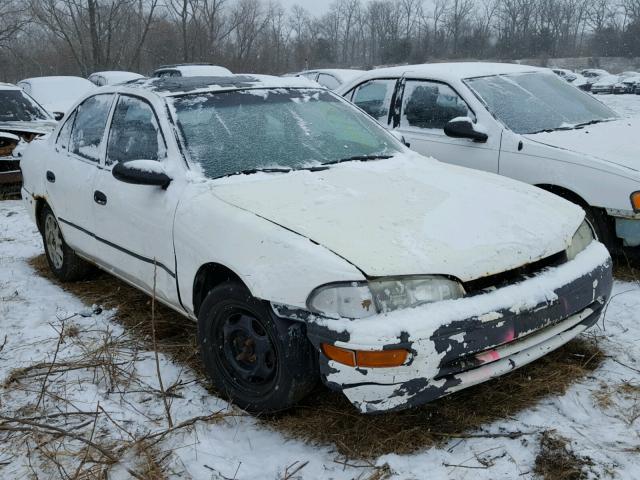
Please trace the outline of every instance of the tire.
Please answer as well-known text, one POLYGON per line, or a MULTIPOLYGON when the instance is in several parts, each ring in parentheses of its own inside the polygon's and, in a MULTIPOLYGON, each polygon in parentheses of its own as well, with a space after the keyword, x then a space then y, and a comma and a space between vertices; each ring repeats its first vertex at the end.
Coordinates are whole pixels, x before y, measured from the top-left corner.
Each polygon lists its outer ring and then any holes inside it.
POLYGON ((284 320, 275 316, 266 302, 254 298, 244 285, 235 281, 222 284, 209 291, 202 305, 198 316, 198 339, 205 369, 218 391, 240 407, 252 413, 272 413, 289 408, 311 392, 318 379, 317 354, 307 338, 303 323, 284 320))
POLYGON ((615 254, 619 248, 618 241, 615 231, 615 227, 611 218, 603 211, 599 209, 591 207, 586 207, 582 206, 585 211, 585 216, 587 220, 591 225, 594 230, 598 240, 606 246, 612 254, 615 254))
POLYGON ((64 239, 57 220, 50 207, 46 204, 42 209, 40 217, 41 232, 47 261, 51 270, 58 279, 64 282, 74 281, 83 279, 90 275, 94 270, 93 266, 79 257, 67 244, 64 239))

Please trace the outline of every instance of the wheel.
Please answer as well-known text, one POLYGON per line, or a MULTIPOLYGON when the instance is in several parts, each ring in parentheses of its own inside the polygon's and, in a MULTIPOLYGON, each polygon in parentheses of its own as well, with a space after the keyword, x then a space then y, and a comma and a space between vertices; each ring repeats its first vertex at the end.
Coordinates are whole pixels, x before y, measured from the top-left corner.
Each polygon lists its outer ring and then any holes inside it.
POLYGON ((50 268, 57 278, 64 282, 79 280, 87 277, 94 270, 93 266, 76 255, 76 253, 66 244, 57 220, 49 206, 45 205, 41 212, 40 221, 41 229, 46 257, 50 268))
POLYGON ((317 354, 306 336, 303 323, 284 320, 275 316, 266 302, 254 298, 245 286, 238 282, 228 282, 216 287, 209 292, 202 305, 198 317, 198 337, 203 362, 207 373, 218 390, 241 408, 254 413, 271 413, 289 408, 312 390, 318 379, 317 354))
POLYGON ((613 253, 617 252, 618 246, 617 237, 615 233, 615 227, 611 218, 603 211, 596 208, 583 206, 586 218, 594 230, 598 240, 602 243, 613 253))

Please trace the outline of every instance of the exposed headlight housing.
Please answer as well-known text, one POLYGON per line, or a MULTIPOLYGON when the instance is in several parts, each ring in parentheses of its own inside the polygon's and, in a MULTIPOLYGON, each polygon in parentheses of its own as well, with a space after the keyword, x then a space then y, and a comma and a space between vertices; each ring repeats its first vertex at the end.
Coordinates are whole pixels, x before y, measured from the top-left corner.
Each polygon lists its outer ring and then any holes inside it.
POLYGON ((307 302, 309 310, 331 317, 335 317, 357 319, 401 309, 412 308, 427 303, 460 298, 466 293, 460 283, 445 277, 433 276, 412 276, 410 277, 395 277, 378 279, 367 282, 355 282, 330 284, 319 287, 312 292, 307 302))
POLYGON ((592 229, 588 222, 584 220, 574 235, 570 245, 566 250, 567 259, 570 261, 576 258, 577 255, 584 250, 594 241, 595 237, 592 229))

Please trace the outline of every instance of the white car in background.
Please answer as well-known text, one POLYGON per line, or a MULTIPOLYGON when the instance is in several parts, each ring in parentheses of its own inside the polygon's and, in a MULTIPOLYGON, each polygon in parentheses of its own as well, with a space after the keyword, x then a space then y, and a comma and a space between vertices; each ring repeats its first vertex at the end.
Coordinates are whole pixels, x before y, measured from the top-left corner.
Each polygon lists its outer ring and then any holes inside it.
POLYGON ((97 87, 93 83, 86 79, 80 77, 70 76, 48 76, 30 78, 19 81, 17 85, 32 97, 58 120, 62 118, 71 106, 80 98, 97 87))
POLYGON ((331 388, 342 391, 363 413, 409 408, 506 373, 561 346, 597 322, 610 295, 612 282, 610 253, 595 239, 581 209, 549 193, 503 177, 447 165, 411 152, 377 123, 347 101, 305 79, 247 76, 154 79, 101 88, 81 101, 49 139, 31 143, 23 160, 25 206, 41 232, 50 269, 62 280, 78 279, 90 272, 90 264, 98 265, 198 322, 198 337, 206 369, 220 393, 253 412, 285 409, 310 392, 319 377, 331 388))
POLYGON ((127 82, 133 80, 144 78, 143 75, 137 73, 125 71, 103 71, 92 73, 87 79, 97 86, 104 86, 127 82))
POLYGON ((153 77, 195 77, 208 76, 215 77, 232 75, 231 71, 225 67, 208 64, 176 64, 172 65, 165 65, 160 67, 153 72, 153 77))
POLYGON ((294 76, 305 77, 331 90, 335 90, 345 83, 351 81, 365 73, 367 71, 352 69, 318 69, 314 70, 309 70, 291 75, 294 76))
POLYGON ((610 94, 614 93, 614 89, 617 84, 621 81, 621 77, 617 75, 608 75, 600 77, 596 82, 594 82, 591 87, 591 93, 596 94, 610 94))
POLYGON ((552 71, 561 78, 574 86, 587 91, 587 85, 588 83, 587 78, 580 74, 567 69, 556 68, 552 68, 552 71))
POLYGON ((636 256, 640 250, 640 147, 638 141, 640 122, 623 118, 590 95, 572 87, 547 69, 519 65, 480 63, 438 64, 395 67, 372 71, 337 91, 407 141, 415 151, 449 163, 496 173, 529 183, 559 195, 583 207, 602 241, 613 251, 618 252, 623 247, 636 256))

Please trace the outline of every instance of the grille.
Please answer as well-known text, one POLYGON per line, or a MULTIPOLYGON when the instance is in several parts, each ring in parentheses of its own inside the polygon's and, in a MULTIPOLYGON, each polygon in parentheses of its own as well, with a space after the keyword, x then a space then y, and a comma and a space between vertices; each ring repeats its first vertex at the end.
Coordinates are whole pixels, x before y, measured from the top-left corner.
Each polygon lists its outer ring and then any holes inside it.
POLYGON ((533 276, 545 269, 563 264, 567 261, 566 253, 563 251, 545 258, 508 271, 474 280, 464 283, 464 288, 468 295, 472 295, 482 293, 489 289, 498 288, 524 280, 529 277, 533 276))

